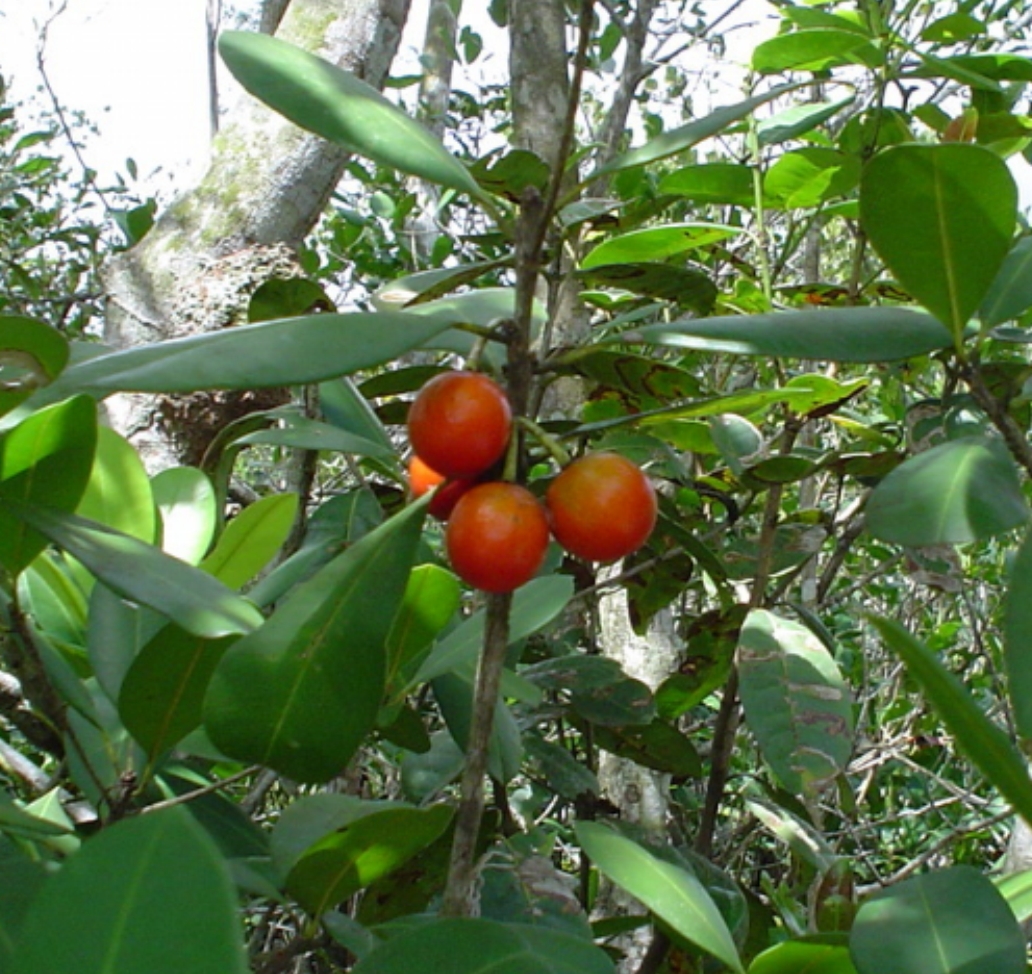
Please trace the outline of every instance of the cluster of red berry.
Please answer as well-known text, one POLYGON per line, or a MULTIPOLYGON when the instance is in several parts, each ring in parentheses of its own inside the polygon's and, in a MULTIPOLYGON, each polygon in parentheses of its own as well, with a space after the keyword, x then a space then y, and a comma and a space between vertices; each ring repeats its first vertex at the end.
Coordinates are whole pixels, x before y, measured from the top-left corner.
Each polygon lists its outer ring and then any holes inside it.
POLYGON ((453 570, 469 584, 489 592, 509 592, 530 580, 541 566, 551 534, 569 552, 590 561, 612 562, 631 553, 644 545, 654 526, 658 509, 653 485, 637 466, 619 454, 608 452, 589 453, 566 466, 547 487, 544 505, 524 486, 501 480, 484 480, 485 472, 495 466, 505 453, 511 435, 512 411, 502 388, 482 373, 458 371, 439 374, 422 387, 409 410, 408 431, 414 454, 409 466, 411 492, 417 497, 435 488, 429 511, 447 524, 444 541, 453 570))

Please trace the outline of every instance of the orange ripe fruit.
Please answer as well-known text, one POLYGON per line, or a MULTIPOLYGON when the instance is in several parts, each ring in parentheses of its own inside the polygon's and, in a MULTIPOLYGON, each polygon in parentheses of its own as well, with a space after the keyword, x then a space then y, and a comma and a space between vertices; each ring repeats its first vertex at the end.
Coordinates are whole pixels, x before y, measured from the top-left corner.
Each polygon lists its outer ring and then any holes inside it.
POLYGON ((457 371, 443 373, 428 381, 418 393, 410 408, 408 416, 408 433, 414 451, 433 469, 448 478, 469 479, 483 472, 502 456, 508 444, 512 422, 511 408, 503 390, 489 377, 479 373, 457 371))
POLYGON ((444 482, 446 478, 427 464, 417 455, 413 455, 409 461, 408 470, 410 491, 413 498, 418 498, 444 482))
POLYGON ((633 463, 618 453, 600 452, 586 455, 570 464, 553 481, 545 494, 554 537, 569 552, 590 561, 611 562, 634 552, 646 542, 654 528, 657 516, 657 500, 654 488, 646 475, 633 463))
POLYGON ((445 545, 452 568, 467 583, 484 591, 498 593, 512 591, 530 580, 541 566, 549 543, 549 527, 546 513, 539 501, 525 487, 505 482, 490 482, 474 486, 460 498, 449 519, 445 535, 445 545))
POLYGON ((428 505, 428 512, 440 521, 447 521, 459 498, 476 484, 475 480, 448 480, 431 468, 418 455, 413 455, 409 463, 409 484, 412 498, 419 498, 432 489, 435 492, 428 505))

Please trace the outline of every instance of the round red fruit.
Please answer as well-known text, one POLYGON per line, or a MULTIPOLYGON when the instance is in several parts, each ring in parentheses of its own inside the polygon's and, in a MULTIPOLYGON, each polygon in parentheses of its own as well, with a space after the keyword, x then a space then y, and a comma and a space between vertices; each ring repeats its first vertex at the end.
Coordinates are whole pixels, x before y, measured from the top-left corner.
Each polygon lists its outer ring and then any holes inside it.
POLYGON ((493 464, 503 455, 509 440, 512 422, 511 408, 503 390, 489 377, 480 373, 457 371, 443 373, 428 381, 418 393, 410 408, 408 416, 408 432, 413 449, 431 468, 448 478, 467 479, 475 477, 493 464))
POLYGON ((413 498, 418 498, 444 482, 446 478, 437 471, 433 469, 417 455, 413 455, 409 462, 408 469, 410 493, 413 498))
POLYGON ((485 591, 497 593, 512 591, 530 580, 541 566, 549 543, 548 519, 543 506, 529 491, 518 485, 505 482, 490 482, 476 485, 461 497, 451 514, 445 534, 446 549, 453 569, 466 583, 485 591))
POLYGON ((552 531, 558 542, 569 552, 590 561, 610 562, 633 553, 647 541, 655 525, 657 514, 657 501, 655 491, 649 479, 636 465, 619 454, 600 452, 586 455, 570 464, 554 480, 547 490, 546 502, 551 519, 552 531))

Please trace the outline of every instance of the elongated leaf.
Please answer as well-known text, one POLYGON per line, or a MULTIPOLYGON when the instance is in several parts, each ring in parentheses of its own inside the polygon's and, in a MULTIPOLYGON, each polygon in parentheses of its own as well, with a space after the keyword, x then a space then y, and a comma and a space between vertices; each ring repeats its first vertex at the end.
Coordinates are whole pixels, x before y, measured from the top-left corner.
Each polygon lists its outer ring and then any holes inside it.
POLYGON ((899 655, 947 727, 955 737, 959 747, 975 765, 1027 821, 1032 822, 1032 784, 1025 764, 1005 733, 984 714, 960 680, 947 670, 933 652, 895 621, 874 616, 871 621, 888 646, 899 655))
POLYGON ((297 47, 267 35, 250 32, 228 31, 219 34, 219 52, 235 78, 250 92, 274 110, 300 126, 371 160, 432 182, 477 196, 481 195, 478 185, 462 164, 428 130, 404 114, 375 89, 349 73, 297 47))
POLYGON ((741 232, 741 228, 708 223, 682 223, 633 231, 629 233, 610 238, 587 254, 580 265, 584 270, 610 264, 656 261, 682 253, 688 250, 709 245, 741 232))
POLYGON ((589 940, 563 932, 526 924, 510 924, 479 918, 455 918, 451 919, 435 919, 420 923, 381 944, 353 968, 353 974, 468 974, 614 974, 615 968, 607 954, 589 940))
POLYGON ((726 204, 751 206, 755 201, 754 170, 748 166, 730 163, 709 163, 684 167, 665 176, 660 180, 659 189, 661 193, 681 195, 700 203, 726 204))
POLYGON ((1032 304, 1032 235, 1021 238, 1011 250, 991 285, 979 310, 979 316, 986 325, 993 326, 1015 318, 1024 313, 1032 304))
POLYGON ((749 974, 857 974, 847 945, 812 941, 793 940, 780 943, 764 951, 754 959, 749 968, 749 974))
POLYGON ((1004 656, 1007 674, 1007 686, 1016 728, 1019 735, 1026 740, 1032 739, 1032 534, 1028 532, 1013 561, 1005 600, 1004 623, 1004 656))
POLYGON ((754 610, 747 616, 739 637, 739 665, 742 701, 746 717, 765 759, 786 789, 795 794, 813 793, 843 771, 852 750, 852 705, 848 688, 828 650, 808 628, 764 610, 754 610))
POLYGON ((364 816, 345 828, 318 841, 304 853, 288 875, 286 885, 288 890, 311 915, 318 916, 372 883, 388 875, 440 837, 452 819, 453 809, 444 803, 425 808, 392 808, 364 816))
POLYGON ((103 830, 48 879, 28 911, 15 950, 12 974, 141 974, 184 974, 247 974, 237 915, 237 895, 220 854, 199 824, 183 808, 172 808, 128 819, 103 830))
POLYGON ((59 511, 72 511, 77 506, 87 485, 93 464, 97 432, 96 405, 86 397, 77 397, 32 414, 0 439, 0 563, 14 575, 25 568, 46 545, 46 538, 17 514, 16 504, 44 505, 59 511))
POLYGON ((612 342, 650 344, 753 356, 769 356, 860 363, 889 362, 921 355, 952 346, 950 334, 939 321, 927 315, 895 307, 849 307, 779 313, 678 320, 667 324, 650 325, 614 336, 612 342))
POLYGON ((22 316, 0 315, 0 417, 27 399, 34 390, 53 381, 66 365, 69 357, 69 344, 60 332, 40 321, 22 316))
POLYGON ((970 319, 986 297, 1010 249, 1017 211, 1017 189, 1006 163, 993 151, 973 144, 945 143, 934 145, 900 145, 877 154, 866 167, 861 180, 860 207, 862 224, 879 254, 903 287, 949 328, 958 344, 970 319))
POLYGON ((706 889, 691 872, 658 858, 637 843, 602 824, 582 821, 576 824, 575 831, 583 849, 599 870, 637 899, 681 936, 711 954, 732 969, 740 972, 744 970, 732 937, 723 918, 706 889))
POLYGON ((264 444, 316 451, 332 451, 382 459, 393 459, 396 453, 391 447, 340 429, 332 424, 299 417, 290 417, 283 427, 262 430, 247 434, 234 441, 236 445, 264 444))
POLYGON ((946 442, 914 456, 890 472, 874 491, 867 506, 866 526, 873 535, 887 541, 914 546, 943 543, 962 543, 989 537, 1018 526, 1029 518, 1029 509, 1023 497, 1014 463, 1005 447, 997 441, 975 436, 946 442))
POLYGON ((1018 921, 1023 924, 1032 918, 1032 870, 1025 869, 1021 871, 993 877, 993 881, 1000 893, 1004 897, 1018 921))
POLYGON ((340 772, 375 722, 384 691, 386 664, 385 643, 406 585, 420 535, 425 505, 416 503, 361 539, 292 592, 261 629, 236 643, 223 657, 211 681, 205 704, 205 725, 214 744, 232 757, 264 764, 299 781, 326 781, 340 772))
POLYGON ((124 677, 119 694, 119 713, 127 729, 146 752, 152 762, 201 725, 203 700, 213 672, 225 652, 237 637, 232 636, 213 640, 194 635, 171 623, 147 643, 133 661, 124 677))
POLYGON ((761 146, 777 144, 801 136, 827 121, 843 109, 851 105, 855 99, 852 95, 832 103, 824 102, 806 103, 794 106, 769 118, 761 120, 757 126, 757 135, 761 146))
POLYGON ((881 62, 883 56, 867 37, 854 31, 823 27, 819 27, 782 34, 761 43, 753 51, 752 68, 761 73, 777 73, 785 71, 820 71, 829 67, 847 64, 861 64, 873 66, 881 62))
POLYGON ((877 893, 861 906, 850 937, 850 951, 859 974, 998 974, 1026 974, 1025 941, 1017 920, 991 881, 971 866, 962 865, 917 876, 877 893))
POLYGON ((100 523, 150 543, 156 539, 157 519, 151 483, 138 453, 123 437, 108 427, 102 426, 98 428, 97 448, 87 487, 75 511, 78 515, 100 523))
POLYGON ((97 578, 119 595, 157 610, 196 635, 212 638, 248 632, 262 624, 262 617, 253 604, 245 600, 209 575, 138 540, 73 515, 12 503, 15 514, 54 543, 76 557, 97 578))
POLYGON ((276 554, 289 535, 297 511, 299 499, 298 494, 284 493, 264 497, 243 509, 225 528, 211 553, 205 558, 200 567, 217 578, 230 588, 238 589, 252 579, 276 554))
POLYGON ((420 346, 455 322, 445 314, 413 316, 402 311, 346 314, 325 314, 247 325, 103 354, 69 367, 56 382, 36 395, 42 401, 52 401, 79 391, 101 397, 117 391, 168 393, 215 389, 246 389, 317 382, 384 363, 420 346))
POLYGON ((663 133, 641 146, 623 153, 610 160, 590 177, 589 181, 603 175, 655 162, 690 148, 706 139, 722 133, 731 126, 752 114, 757 108, 799 86, 793 83, 776 87, 761 95, 755 96, 738 103, 718 109, 709 115, 680 127, 663 133))

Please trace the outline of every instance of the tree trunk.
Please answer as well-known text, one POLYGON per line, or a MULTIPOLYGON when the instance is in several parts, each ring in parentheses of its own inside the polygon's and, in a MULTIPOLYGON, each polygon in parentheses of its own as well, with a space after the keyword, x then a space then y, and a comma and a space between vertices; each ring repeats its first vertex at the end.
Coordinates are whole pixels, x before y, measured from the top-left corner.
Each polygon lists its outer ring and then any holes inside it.
MULTIPOLYGON (((317 221, 342 172, 347 156, 342 149, 302 130, 245 95, 235 105, 214 143, 211 165, 199 185, 172 204, 140 244, 111 261, 104 274, 109 303, 104 338, 114 347, 126 347, 230 326, 242 322, 251 293, 267 279, 300 274, 293 252, 317 221)), ((314 52, 380 88, 396 52, 409 7, 409 0, 293 0, 283 16, 277 36, 314 52)), ((182 459, 195 460, 206 439, 200 427, 217 429, 236 413, 273 404, 260 398, 243 404, 237 396, 205 397, 195 406, 128 395, 108 403, 114 425, 132 438, 150 469, 161 469, 182 459)))

